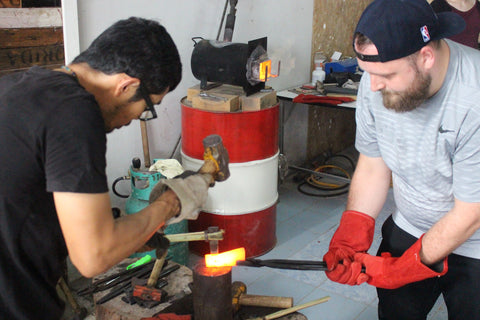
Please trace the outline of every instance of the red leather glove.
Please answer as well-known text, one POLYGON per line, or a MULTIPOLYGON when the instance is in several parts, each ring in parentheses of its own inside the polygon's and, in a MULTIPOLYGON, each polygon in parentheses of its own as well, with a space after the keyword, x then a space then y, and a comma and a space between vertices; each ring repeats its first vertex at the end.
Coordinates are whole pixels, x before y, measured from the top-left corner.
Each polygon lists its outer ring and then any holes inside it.
POLYGON ((384 252, 381 257, 360 253, 355 254, 355 261, 363 264, 366 268, 366 273, 368 277, 367 283, 376 287, 387 289, 395 289, 410 283, 419 281, 437 276, 442 276, 446 274, 448 270, 447 257, 443 261, 443 269, 440 273, 433 270, 428 267, 421 262, 419 253, 422 245, 423 234, 409 249, 403 253, 401 257, 391 257, 391 253, 384 252))
POLYGON ((358 262, 346 259, 340 264, 338 264, 334 270, 326 272, 327 277, 333 281, 343 284, 347 284, 352 286, 362 284, 370 278, 364 273, 362 273, 362 264, 358 262))
POLYGON ((358 273, 360 273, 361 265, 359 269, 357 264, 352 264, 355 252, 366 252, 370 247, 373 241, 375 221, 372 217, 360 212, 349 210, 343 213, 339 226, 331 240, 328 252, 324 255, 323 259, 326 263, 329 271, 326 272, 327 277, 333 281, 345 284, 357 284, 358 273))

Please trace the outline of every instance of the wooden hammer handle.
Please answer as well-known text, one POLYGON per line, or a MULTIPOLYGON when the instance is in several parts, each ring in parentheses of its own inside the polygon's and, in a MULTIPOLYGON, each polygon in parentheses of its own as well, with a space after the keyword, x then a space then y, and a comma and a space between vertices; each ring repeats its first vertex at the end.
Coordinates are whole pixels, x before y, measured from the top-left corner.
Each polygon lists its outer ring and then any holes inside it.
POLYGON ((167 253, 169 251, 165 250, 162 256, 162 257, 156 259, 155 263, 152 270, 149 278, 147 282, 147 287, 150 288, 156 286, 159 277, 163 267, 167 253))
POLYGON ((328 296, 315 300, 299 305, 270 314, 258 319, 265 320, 269 320, 276 319, 289 314, 305 308, 309 307, 322 303, 326 302, 331 298, 328 296))
POLYGON ((242 294, 239 299, 239 304, 243 306, 259 306, 264 307, 283 308, 281 309, 290 308, 293 306, 293 297, 268 296, 262 295, 258 295, 242 294))

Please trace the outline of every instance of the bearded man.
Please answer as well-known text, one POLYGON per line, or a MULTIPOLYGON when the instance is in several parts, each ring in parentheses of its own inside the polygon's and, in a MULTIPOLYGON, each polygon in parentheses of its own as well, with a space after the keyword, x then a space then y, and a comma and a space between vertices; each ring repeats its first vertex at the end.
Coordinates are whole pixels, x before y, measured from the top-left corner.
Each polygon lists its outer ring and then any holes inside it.
POLYGON ((358 94, 356 116, 357 129, 355 146, 361 154, 352 180, 346 208, 324 258, 330 270, 325 273, 330 280, 349 285, 358 285, 365 282, 377 287, 379 319, 425 319, 439 296, 443 295, 451 319, 480 319, 480 296, 477 291, 480 281, 480 150, 480 53, 476 50, 444 38, 461 33, 466 23, 454 12, 435 13, 426 0, 375 0, 364 11, 354 32, 353 45, 360 69, 364 70, 358 94), (373 241, 375 222, 385 201, 392 180, 396 209, 382 226, 382 240, 376 257, 366 254, 373 241))

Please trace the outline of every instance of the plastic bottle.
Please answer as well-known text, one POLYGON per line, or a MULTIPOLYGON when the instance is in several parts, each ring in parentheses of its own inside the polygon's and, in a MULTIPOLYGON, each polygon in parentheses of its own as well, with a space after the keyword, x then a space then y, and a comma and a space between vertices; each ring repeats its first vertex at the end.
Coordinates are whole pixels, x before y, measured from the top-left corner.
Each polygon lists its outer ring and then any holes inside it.
POLYGON ((315 70, 313 71, 312 72, 312 85, 316 85, 317 81, 320 81, 322 84, 325 79, 326 75, 326 74, 322 67, 323 66, 317 66, 315 70))

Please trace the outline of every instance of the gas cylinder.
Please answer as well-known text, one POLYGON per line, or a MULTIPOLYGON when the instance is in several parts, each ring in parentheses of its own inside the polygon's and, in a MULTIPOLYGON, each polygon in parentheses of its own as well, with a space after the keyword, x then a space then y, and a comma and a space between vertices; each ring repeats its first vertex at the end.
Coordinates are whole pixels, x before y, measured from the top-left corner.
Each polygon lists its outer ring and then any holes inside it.
MULTIPOLYGON (((129 169, 129 175, 125 177, 121 177, 115 180, 112 186, 112 189, 115 194, 120 197, 127 198, 125 208, 126 214, 132 214, 137 212, 149 205, 149 195, 156 183, 161 179, 165 178, 160 172, 140 170, 140 158, 134 158, 129 169), (128 179, 130 181, 131 191, 130 195, 126 196, 118 193, 115 188, 116 185, 119 181, 128 179)), ((175 243, 171 243, 170 247, 168 251, 167 258, 180 264, 185 265, 188 263, 188 243, 184 242, 179 242, 175 243)), ((166 234, 171 234, 184 233, 188 232, 188 224, 186 220, 173 224, 168 225, 163 232, 166 234)), ((142 257, 148 254, 149 255, 155 258, 156 257, 155 250, 146 252, 136 253, 130 257, 142 257)))

